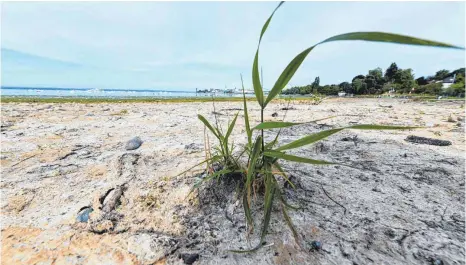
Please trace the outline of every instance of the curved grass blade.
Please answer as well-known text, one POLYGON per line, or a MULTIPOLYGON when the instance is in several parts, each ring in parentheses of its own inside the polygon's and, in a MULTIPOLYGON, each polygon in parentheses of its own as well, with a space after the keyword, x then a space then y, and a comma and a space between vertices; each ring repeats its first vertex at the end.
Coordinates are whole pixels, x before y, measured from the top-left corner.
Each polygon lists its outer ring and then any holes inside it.
POLYGON ((231 134, 236 122, 237 118, 237 117, 239 113, 237 113, 235 117, 232 122, 231 122, 229 126, 226 134, 224 138, 223 137, 223 141, 225 153, 226 156, 230 156, 232 150, 231 148, 229 152, 228 141, 228 139, 231 134))
POLYGON ((336 117, 337 116, 330 116, 332 117, 328 117, 311 121, 307 122, 298 123, 286 122, 275 121, 271 122, 265 122, 261 123, 253 128, 253 130, 271 129, 280 128, 284 128, 303 124, 312 123, 336 117))
POLYGON ((267 29, 270 22, 273 16, 278 9, 284 2, 282 0, 272 13, 263 26, 261 32, 253 64, 252 75, 253 86, 257 100, 262 109, 263 107, 264 109, 264 99, 262 87, 260 79, 258 61, 259 53, 259 49, 262 38, 267 29))
POLYGON ((423 127, 414 127, 400 126, 382 125, 374 125, 366 124, 363 124, 359 125, 355 125, 347 127, 345 128, 350 129, 369 130, 406 130, 422 128, 423 127))
POLYGON ((341 34, 329 38, 305 50, 296 56, 288 65, 277 80, 264 103, 264 108, 273 98, 279 94, 293 76, 309 53, 318 45, 333 41, 354 40, 391 43, 410 45, 414 45, 460 49, 464 50, 463 47, 456 46, 449 44, 402 35, 382 32, 353 32, 351 33, 341 34))
POLYGON ((198 114, 198 117, 211 132, 220 140, 219 134, 217 133, 218 129, 217 132, 206 119, 202 115, 198 114))
POLYGON ((260 130, 267 129, 282 128, 289 127, 302 124, 302 123, 283 122, 276 121, 278 122, 265 122, 261 123, 253 128, 253 130, 260 130))
POLYGON ((226 134, 224 139, 226 140, 224 141, 228 141, 228 139, 231 134, 234 127, 239 113, 237 113, 234 118, 232 122, 231 122, 229 126, 226 134))
POLYGON ((281 152, 273 151, 266 151, 265 150, 264 155, 277 158, 295 162, 308 163, 308 164, 321 165, 326 165, 337 164, 335 163, 329 162, 321 160, 317 160, 291 155, 286 154, 281 152))
POLYGON ((329 38, 319 43, 320 44, 333 41, 357 40, 362 41, 381 42, 401 44, 409 45, 426 46, 438 47, 447 48, 460 49, 464 50, 464 47, 461 47, 445 43, 423 39, 404 35, 382 32, 353 32, 351 33, 341 34, 329 38))
POLYGON ((276 149, 276 151, 280 151, 297 148, 306 145, 311 144, 326 138, 334 134, 339 132, 345 128, 336 128, 338 129, 333 129, 327 130, 309 135, 297 140, 290 143, 282 146, 276 149))
POLYGON ((250 147, 252 146, 252 132, 250 127, 249 120, 248 112, 246 100, 245 93, 244 85, 242 75, 240 75, 241 79, 242 86, 243 92, 243 98, 244 112, 245 126, 248 139, 249 148, 250 147))
POLYGON ((282 203, 281 209, 286 222, 292 232, 295 239, 298 239, 299 236, 294 225, 293 225, 292 221, 287 212, 285 204, 282 203))

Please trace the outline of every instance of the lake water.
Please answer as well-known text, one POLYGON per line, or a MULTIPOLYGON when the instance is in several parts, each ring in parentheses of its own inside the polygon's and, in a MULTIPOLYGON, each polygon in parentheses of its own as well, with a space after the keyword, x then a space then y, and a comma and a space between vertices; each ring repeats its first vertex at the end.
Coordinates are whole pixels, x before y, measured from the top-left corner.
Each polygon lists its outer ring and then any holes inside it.
MULTIPOLYGON (((47 97, 94 97, 117 98, 140 97, 168 98, 187 97, 210 97, 214 94, 208 93, 197 93, 194 91, 184 91, 152 90, 144 89, 140 90, 134 89, 96 89, 78 88, 74 89, 62 88, 33 88, 11 87, 1 87, 0 95, 5 96, 24 96, 47 97)), ((242 94, 230 94, 221 92, 213 95, 216 97, 242 97, 242 94)), ((255 96, 251 94, 247 96, 255 96)))

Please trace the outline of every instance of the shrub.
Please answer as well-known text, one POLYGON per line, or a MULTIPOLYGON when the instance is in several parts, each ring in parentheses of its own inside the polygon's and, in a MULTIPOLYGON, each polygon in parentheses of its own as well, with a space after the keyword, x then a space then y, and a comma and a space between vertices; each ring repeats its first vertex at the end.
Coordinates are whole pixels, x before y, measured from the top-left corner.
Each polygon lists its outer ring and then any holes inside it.
POLYGON ((274 200, 278 199, 283 217, 297 240, 299 235, 293 225, 287 211, 294 208, 287 203, 278 184, 277 178, 281 176, 292 188, 294 185, 287 176, 280 164, 281 160, 319 165, 332 165, 336 163, 291 155, 286 153, 287 151, 315 143, 341 131, 345 129, 374 130, 385 130, 412 129, 417 127, 410 127, 375 125, 357 125, 327 130, 312 134, 287 144, 278 146, 278 140, 282 128, 298 125, 304 123, 278 122, 264 122, 264 111, 267 106, 282 90, 293 76, 309 53, 318 45, 333 41, 356 40, 378 42, 387 42, 404 44, 453 48, 460 48, 447 44, 389 33, 377 32, 356 32, 338 35, 327 39, 303 51, 292 60, 280 75, 266 98, 263 93, 259 72, 259 49, 262 38, 274 14, 283 3, 282 1, 265 23, 262 29, 252 68, 252 78, 255 95, 258 103, 261 108, 261 123, 251 128, 249 121, 247 104, 244 94, 244 84, 243 93, 244 119, 246 130, 247 143, 243 151, 236 158, 232 154, 232 150, 228 148, 228 139, 234 127, 237 115, 228 127, 227 133, 223 136, 218 125, 212 126, 202 115, 198 117, 219 141, 219 145, 215 149, 217 153, 199 164, 208 163, 209 175, 194 186, 198 187, 203 181, 230 177, 232 173, 240 173, 242 181, 241 191, 244 210, 248 227, 248 233, 253 232, 253 214, 251 210, 252 191, 263 190, 264 213, 259 242, 256 247, 249 250, 233 251, 238 253, 254 251, 260 248, 265 239, 271 217, 274 200), (264 130, 280 129, 272 142, 264 143, 264 130), (238 162, 243 154, 247 154, 247 164, 242 164, 238 162), (213 163, 220 163, 220 169, 214 170, 213 163))

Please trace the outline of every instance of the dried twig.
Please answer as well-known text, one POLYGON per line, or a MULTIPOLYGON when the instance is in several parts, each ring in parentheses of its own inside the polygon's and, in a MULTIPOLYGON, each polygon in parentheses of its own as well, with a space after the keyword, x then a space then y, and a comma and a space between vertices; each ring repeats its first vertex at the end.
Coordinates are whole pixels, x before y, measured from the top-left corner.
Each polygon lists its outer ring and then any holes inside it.
POLYGON ((321 183, 321 188, 327 197, 336 204, 343 208, 344 209, 344 213, 346 216, 347 209, 342 205, 329 196, 329 195, 325 189, 324 188, 322 184, 321 183))
POLYGON ((11 166, 12 167, 13 167, 25 161, 30 159, 31 158, 35 157, 36 155, 37 154, 30 156, 18 162, 11 166))

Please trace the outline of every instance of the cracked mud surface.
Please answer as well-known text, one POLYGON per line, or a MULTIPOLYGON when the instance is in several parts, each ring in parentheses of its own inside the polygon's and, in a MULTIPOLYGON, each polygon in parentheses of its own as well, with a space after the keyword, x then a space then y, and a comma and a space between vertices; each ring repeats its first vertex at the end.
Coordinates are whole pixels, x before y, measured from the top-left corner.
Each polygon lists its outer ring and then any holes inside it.
MULTIPOLYGON (((233 254, 227 250, 253 247, 257 243, 261 217, 260 197, 255 205, 255 234, 247 238, 245 222, 241 201, 237 199, 234 182, 218 185, 205 185, 191 196, 187 195, 201 170, 175 177, 180 173, 204 159, 203 126, 196 116, 200 113, 212 122, 214 109, 210 103, 130 104, 2 104, 1 153, 2 178, 1 183, 2 263, 9 264, 103 264, 183 264, 182 254, 200 254, 195 264, 431 264, 435 258, 447 264, 464 264, 465 222, 464 161, 464 107, 461 102, 415 102, 403 100, 347 99, 332 99, 317 105, 293 103, 287 113, 287 121, 301 122, 338 115, 331 119, 283 130, 280 143, 284 144, 310 133, 346 125, 371 123, 421 126, 425 128, 408 131, 368 131, 344 130, 315 145, 293 150, 292 154, 342 163, 354 167, 334 166, 312 166, 293 163, 282 163, 296 185, 296 190, 284 187, 289 202, 302 208, 289 213, 302 239, 297 244, 276 205, 265 246, 253 254, 233 254), (452 141, 451 146, 434 146, 410 143, 404 140, 411 135, 452 141), (83 207, 93 207, 89 223, 77 223, 76 216, 83 207), (137 150, 125 151, 126 142, 138 135, 144 143, 137 150), (309 251, 308 241, 322 241, 322 251, 309 251), (450 115, 456 119, 454 123, 446 121, 450 115)), ((224 124, 243 107, 241 102, 216 102, 219 121, 224 124)), ((282 120, 286 104, 270 104, 265 114, 266 120, 282 120)), ((240 114, 231 138, 238 144, 245 144, 243 118, 240 114)), ((258 105, 249 102, 251 124, 258 123, 260 115, 258 105)), ((266 139, 272 139, 274 132, 267 132, 266 139)))

